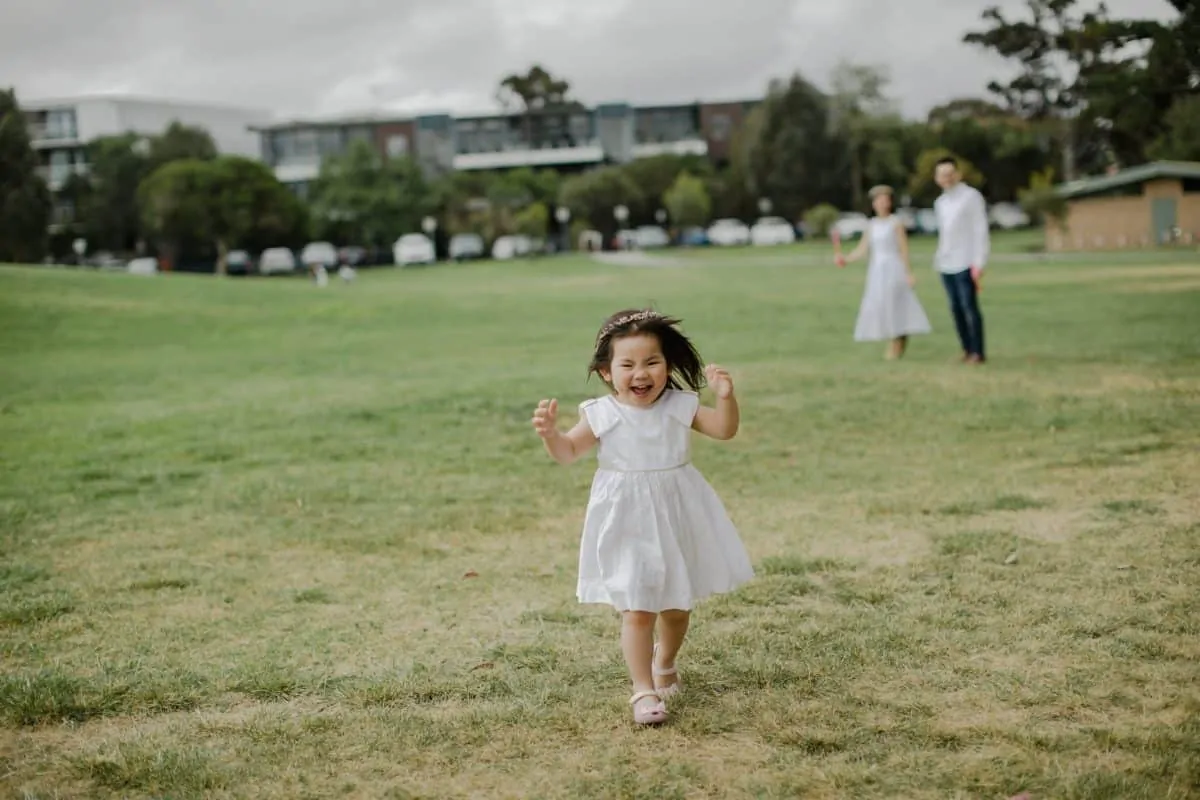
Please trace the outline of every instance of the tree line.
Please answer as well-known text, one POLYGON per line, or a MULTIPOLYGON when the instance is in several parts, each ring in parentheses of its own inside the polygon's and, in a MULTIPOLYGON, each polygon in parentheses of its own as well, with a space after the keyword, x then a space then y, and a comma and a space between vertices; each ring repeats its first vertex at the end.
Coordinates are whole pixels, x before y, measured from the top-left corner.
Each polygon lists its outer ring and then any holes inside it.
MULTIPOLYGON (((923 120, 907 119, 900 113, 884 67, 841 62, 822 88, 800 73, 773 82, 733 136, 728 163, 718 167, 704 157, 666 155, 564 175, 549 169, 427 175, 409 158, 385 158, 366 142, 355 142, 340 156, 326 159, 305 203, 277 181, 269 168, 254 160, 218 154, 208 133, 176 123, 156 137, 112 136, 87 143, 88 174, 71 176, 57 194, 75 209, 73 221, 47 236, 53 200, 40 175, 13 92, 0 92, 0 261, 38 261, 48 251, 62 254, 77 235, 86 237, 92 250, 153 250, 170 258, 191 254, 219 261, 230 248, 296 247, 313 238, 385 248, 401 233, 419 230, 422 217, 434 215, 446 233, 475 232, 487 239, 514 232, 540 237, 555 230, 555 211, 569 209, 572 228, 615 232, 614 207, 625 206, 630 225, 655 223, 664 211, 672 226, 702 225, 715 217, 754 218, 769 200, 771 212, 797 222, 806 216, 827 225, 831 209, 863 209, 866 189, 877 182, 891 184, 914 205, 927 206, 938 193, 930 178, 935 160, 952 153, 991 201, 1022 201, 1034 214, 1058 213, 1052 189, 1055 182, 1157 159, 1200 160, 1200 10, 1189 0, 1175 0, 1178 16, 1170 22, 1110 18, 1106 10, 1080 11, 1076 0, 1028 0, 1019 19, 989 7, 963 41, 1013 62, 1014 78, 987 86, 987 96, 956 100, 931 110, 923 120)), ((501 80, 498 98, 521 114, 524 135, 535 140, 548 119, 583 107, 570 96, 570 83, 537 65, 501 80)))

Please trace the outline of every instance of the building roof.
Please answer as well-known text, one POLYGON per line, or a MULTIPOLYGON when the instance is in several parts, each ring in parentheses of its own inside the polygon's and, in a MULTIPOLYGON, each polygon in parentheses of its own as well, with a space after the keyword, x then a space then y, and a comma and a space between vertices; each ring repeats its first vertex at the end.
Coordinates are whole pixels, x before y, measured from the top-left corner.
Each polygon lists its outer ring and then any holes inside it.
POLYGON ((1100 193, 1130 185, 1157 179, 1200 179, 1200 162, 1158 161, 1118 171, 1112 174, 1085 178, 1061 184, 1056 187, 1056 192, 1060 197, 1073 198, 1100 193))
POLYGON ((96 93, 62 97, 44 97, 28 99, 18 96, 18 103, 22 110, 31 111, 39 111, 72 106, 83 103, 106 102, 127 105, 146 105, 177 108, 198 108, 237 111, 264 116, 268 116, 269 112, 263 109, 225 103, 190 99, 154 97, 114 92, 100 92, 96 93))

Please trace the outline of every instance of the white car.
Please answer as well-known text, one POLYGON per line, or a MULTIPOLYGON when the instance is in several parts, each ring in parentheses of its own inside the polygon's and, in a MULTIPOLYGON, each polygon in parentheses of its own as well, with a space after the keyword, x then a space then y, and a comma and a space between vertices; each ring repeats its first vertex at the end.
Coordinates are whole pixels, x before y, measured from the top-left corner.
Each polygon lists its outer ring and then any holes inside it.
POLYGON ((1031 224, 1030 216, 1018 205, 1011 203, 997 203, 990 208, 988 215, 990 224, 1003 230, 1010 230, 1027 227, 1031 224))
POLYGON ((869 219, 865 214, 858 212, 848 212, 840 215, 833 226, 833 230, 842 240, 857 238, 863 235, 869 227, 869 219))
POLYGON ((261 275, 282 274, 288 274, 296 271, 297 263, 294 253, 289 248, 268 248, 262 252, 259 261, 258 270, 261 275))
POLYGON ((338 264, 338 256, 336 248, 330 242, 310 242, 301 250, 300 260, 303 265, 310 266, 320 265, 330 269, 338 264))
POLYGON ((895 214, 904 226, 908 233, 912 233, 918 230, 917 210, 910 207, 902 207, 895 210, 895 214))
POLYGON ((140 257, 129 261, 126 268, 130 274, 141 275, 154 275, 158 273, 158 263, 156 258, 150 257, 140 257))
POLYGON ((635 241, 638 248, 643 249, 650 249, 666 247, 670 245, 670 238, 666 230, 659 226, 653 225, 639 226, 635 232, 635 241))
POLYGON ((939 226, 935 210, 931 208, 920 209, 916 212, 917 226, 922 233, 930 234, 934 234, 938 232, 939 226))
POLYGON ((731 246, 748 245, 750 241, 750 228, 739 220, 730 218, 716 220, 706 231, 711 244, 721 246, 731 246))
POLYGON ((533 242, 528 236, 520 235, 509 235, 500 237, 493 243, 492 257, 497 260, 508 260, 530 254, 533 249, 533 242))
POLYGON ((794 227, 784 219, 776 216, 761 217, 750 229, 750 239, 752 244, 758 246, 768 246, 795 243, 796 235, 794 227))
POLYGON ((395 241, 393 248, 394 263, 399 266, 419 264, 432 264, 436 262, 436 254, 433 242, 426 235, 419 233, 404 234, 395 241))

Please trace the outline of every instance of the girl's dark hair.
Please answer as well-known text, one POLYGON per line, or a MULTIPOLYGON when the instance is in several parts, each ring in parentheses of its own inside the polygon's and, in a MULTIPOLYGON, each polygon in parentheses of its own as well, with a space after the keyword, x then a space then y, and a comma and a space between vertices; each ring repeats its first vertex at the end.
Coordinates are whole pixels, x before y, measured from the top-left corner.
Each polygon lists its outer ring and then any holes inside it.
POLYGON ((600 328, 595 344, 593 356, 589 365, 588 375, 595 373, 604 379, 601 370, 609 371, 612 357, 612 344, 614 340, 636 335, 654 335, 659 341, 669 370, 668 384, 670 388, 679 389, 686 386, 697 392, 705 385, 703 361, 691 341, 676 327, 681 323, 680 319, 663 315, 651 309, 627 309, 611 315, 600 328))

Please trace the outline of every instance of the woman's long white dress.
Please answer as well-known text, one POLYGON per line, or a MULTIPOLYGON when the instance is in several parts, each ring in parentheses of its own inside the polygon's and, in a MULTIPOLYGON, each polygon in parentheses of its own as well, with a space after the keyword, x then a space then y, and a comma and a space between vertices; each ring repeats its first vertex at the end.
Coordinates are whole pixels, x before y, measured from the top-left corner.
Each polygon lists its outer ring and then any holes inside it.
POLYGON ((730 591, 754 577, 750 559, 719 497, 690 460, 691 426, 700 403, 696 393, 669 389, 651 407, 627 407, 611 395, 584 402, 579 409, 599 441, 598 460, 582 532, 577 596, 580 602, 610 604, 616 609, 654 612, 691 609, 697 601, 714 594, 730 591))
POLYGON ((900 223, 895 217, 870 219, 868 232, 870 257, 863 294, 855 329, 855 341, 889 340, 902 336, 931 333, 931 326, 929 320, 913 290, 907 282, 907 273, 898 240, 897 227, 900 223))

